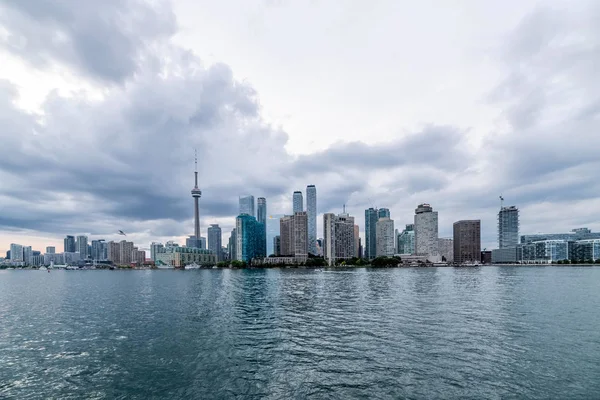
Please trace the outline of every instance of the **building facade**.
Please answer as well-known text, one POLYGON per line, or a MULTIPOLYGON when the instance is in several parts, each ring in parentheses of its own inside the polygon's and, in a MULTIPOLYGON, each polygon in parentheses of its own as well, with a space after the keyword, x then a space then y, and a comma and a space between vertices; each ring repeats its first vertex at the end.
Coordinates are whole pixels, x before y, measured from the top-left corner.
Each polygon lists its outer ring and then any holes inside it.
MULTIPOLYGON (((394 238, 395 234, 394 229, 394 221, 387 216, 379 218, 376 224, 376 257, 390 257, 394 256, 395 250, 394 238)), ((385 215, 390 214, 388 213, 390 212, 382 214, 385 215)))
POLYGON ((56 250, 54 246, 47 246, 46 249, 46 253, 51 254, 57 253, 56 252, 56 250))
POLYGON ((255 218, 247 214, 241 214, 236 219, 236 259, 240 261, 250 262, 255 257, 265 258, 265 250, 262 245, 262 235, 264 231, 264 226, 258 222, 255 218))
POLYGON ((454 240, 451 238, 438 238, 438 247, 441 258, 442 256, 442 261, 450 262, 454 262, 454 240))
POLYGON ((509 247, 515 247, 519 242, 519 211, 517 207, 513 206, 506 207, 502 207, 498 214, 498 234, 499 248, 501 249, 509 247))
POLYGON ((223 257, 222 252, 222 231, 218 224, 211 224, 207 230, 208 242, 208 250, 214 252, 217 262, 222 260, 223 257))
POLYGON ((239 214, 246 214, 254 217, 256 216, 255 211, 255 205, 254 196, 250 195, 246 195, 248 196, 243 196, 239 198, 239 214))
POLYGON ((281 244, 280 237, 281 236, 277 235, 273 237, 273 252, 270 254, 274 254, 276 256, 280 256, 281 254, 281 244))
POLYGON ((441 261, 441 257, 439 256, 438 241, 438 213, 428 204, 419 204, 415 211, 414 223, 415 237, 415 251, 416 255, 425 256, 432 262, 441 261))
POLYGON ((298 212, 302 212, 304 211, 303 206, 303 196, 301 191, 297 191, 293 192, 293 214, 295 214, 298 212))
POLYGON ((269 215, 266 221, 266 229, 267 251, 267 255, 275 254, 274 239, 275 237, 280 235, 280 220, 283 215, 279 214, 275 215, 269 215))
POLYGON ((355 224, 354 227, 354 257, 360 258, 360 230, 359 226, 355 224))
POLYGON ((306 207, 308 222, 308 251, 310 254, 317 255, 317 247, 316 243, 317 237, 317 193, 315 185, 308 185, 306 189, 306 195, 307 199, 306 203, 306 207))
POLYGON ((307 212, 304 211, 300 212, 296 212, 293 219, 294 241, 294 257, 303 257, 308 255, 308 217, 307 212))
POLYGON ((267 220, 267 203, 266 198, 260 196, 257 200, 257 220, 261 225, 263 229, 259 238, 260 244, 259 254, 267 255, 267 230, 266 226, 267 220))
POLYGON ((471 262, 480 262, 481 258, 481 225, 480 220, 461 220, 463 221, 458 221, 453 224, 454 252, 454 262, 459 264, 471 262))
POLYGON ((191 248, 176 246, 171 247, 164 247, 157 250, 156 257, 157 258, 156 265, 168 265, 176 268, 180 268, 193 263, 204 266, 216 265, 216 256, 210 251, 205 249, 191 248))
POLYGON ((127 240, 123 240, 119 242, 119 264, 124 265, 128 265, 132 263, 132 254, 134 246, 133 242, 125 241, 127 240))
POLYGON ((160 252, 160 249, 164 248, 163 244, 158 242, 152 242, 150 246, 151 258, 152 261, 156 262, 156 255, 159 250, 160 252))
POLYGON ((11 263, 24 263, 23 246, 19 244, 15 244, 14 243, 10 244, 10 257, 11 263))
POLYGON ((80 253, 80 257, 83 261, 84 260, 88 258, 88 237, 83 235, 79 235, 81 236, 77 236, 77 241, 76 245, 77 247, 76 252, 80 253))
POLYGON ((387 208, 379 208, 377 211, 378 219, 385 218, 391 218, 391 214, 389 209, 387 208))
POLYGON ((398 236, 396 249, 397 253, 402 254, 415 254, 415 239, 414 224, 407 224, 405 228, 398 236))
POLYGON ((76 252, 75 239, 75 237, 70 235, 67 235, 64 240, 64 252, 76 252))
POLYGON ((378 213, 377 209, 371 208, 365 210, 365 239, 364 254, 365 258, 370 259, 375 258, 376 254, 376 236, 377 228, 376 226, 378 218, 378 213))
POLYGON ((329 265, 334 265, 341 261, 355 257, 355 231, 354 218, 345 212, 336 216, 334 213, 326 213, 323 217, 323 230, 324 234, 323 241, 323 256, 329 265))

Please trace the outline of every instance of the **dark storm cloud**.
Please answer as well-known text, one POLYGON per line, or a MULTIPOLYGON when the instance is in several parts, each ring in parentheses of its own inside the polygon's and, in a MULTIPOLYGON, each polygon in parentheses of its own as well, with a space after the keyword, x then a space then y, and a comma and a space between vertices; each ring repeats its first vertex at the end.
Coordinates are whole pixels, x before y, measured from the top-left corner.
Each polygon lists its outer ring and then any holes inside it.
POLYGON ((27 60, 37 67, 55 62, 63 63, 90 77, 104 81, 122 83, 138 71, 140 63, 156 62, 155 55, 148 51, 154 42, 169 37, 175 32, 176 26, 174 14, 165 4, 158 2, 154 4, 140 0, 112 0, 92 1, 70 0, 4 0, 0 5, 0 22, 10 34, 4 44, 7 49, 27 60))

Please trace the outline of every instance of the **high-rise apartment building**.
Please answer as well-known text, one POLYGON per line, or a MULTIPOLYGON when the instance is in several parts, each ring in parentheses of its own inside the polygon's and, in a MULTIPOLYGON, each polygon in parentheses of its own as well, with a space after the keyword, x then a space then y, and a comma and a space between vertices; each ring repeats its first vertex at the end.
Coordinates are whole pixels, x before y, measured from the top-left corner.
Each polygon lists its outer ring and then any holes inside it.
POLYGON ((91 247, 91 256, 92 260, 98 261, 102 261, 106 260, 106 256, 104 252, 105 246, 104 248, 105 241, 102 239, 98 240, 92 240, 91 247))
POLYGON ((113 263, 115 264, 119 264, 121 263, 120 256, 121 253, 120 248, 120 243, 112 241, 110 241, 109 243, 108 241, 107 252, 107 259, 113 263))
POLYGON ((243 196, 239 198, 239 214, 246 214, 254 217, 256 216, 255 211, 255 203, 254 196, 250 195, 246 195, 248 196, 243 196))
POLYGON ((257 221, 261 225, 263 229, 259 238, 259 254, 268 255, 267 250, 267 229, 266 225, 267 221, 267 203, 266 198, 260 196, 257 200, 257 221))
POLYGON ((56 248, 53 246, 47 246, 46 249, 46 254, 55 254, 56 252, 56 248))
POLYGON ((217 262, 222 261, 223 257, 222 252, 222 231, 218 224, 211 224, 208 230, 208 250, 212 251, 214 255, 215 254, 217 262))
POLYGON ((74 236, 68 235, 67 235, 64 240, 64 252, 74 252, 76 251, 75 240, 74 236))
POLYGON ((23 259, 24 263, 28 265, 32 265, 32 261, 33 253, 32 246, 23 246, 23 259))
POLYGON ((387 208, 379 208, 377 211, 378 219, 385 218, 391 218, 390 210, 387 208))
POLYGON ((80 260, 84 260, 88 258, 88 237, 83 235, 81 235, 77 237, 77 247, 76 252, 80 253, 80 260))
POLYGON ((273 250, 271 254, 273 254, 276 256, 280 256, 281 254, 281 244, 280 237, 281 236, 277 235, 273 237, 273 250))
POLYGON ((431 262, 441 261, 438 248, 438 215, 437 211, 433 211, 432 207, 428 204, 419 204, 415 211, 414 223, 415 235, 415 251, 417 255, 426 256, 431 262))
POLYGON ((458 221, 453 224, 454 242, 454 263, 479 262, 481 258, 481 227, 480 220, 461 220, 463 221, 458 221))
POLYGON ((293 256, 300 257, 308 255, 308 218, 306 212, 298 212, 293 215, 289 215, 283 216, 280 220, 280 232, 281 254, 283 256, 293 256))
POLYGON ((231 230, 230 236, 228 242, 229 260, 237 260, 237 235, 236 228, 235 228, 231 230))
POLYGON ((295 251, 294 244, 294 215, 286 215, 280 218, 280 256, 293 256, 295 251))
POLYGON ((451 238, 438 238, 438 245, 439 253, 442 258, 442 261, 452 262, 454 259, 454 240, 451 238))
POLYGON ((407 224, 404 230, 398 235, 397 242, 397 252, 400 254, 415 254, 415 239, 414 224, 407 224))
POLYGON ((504 248, 515 247, 519 242, 519 211, 517 207, 513 206, 506 207, 502 207, 498 214, 498 233, 499 247, 500 249, 504 248))
POLYGON ((151 257, 151 261, 156 262, 157 258, 156 255, 160 250, 160 249, 164 248, 163 244, 158 242, 152 242, 150 246, 151 257))
POLYGON ((303 206, 303 195, 301 191, 295 191, 293 194, 293 214, 304 211, 303 206))
POLYGON ((395 238, 394 225, 394 221, 388 217, 380 217, 376 224, 376 256, 380 257, 382 256, 386 257, 390 257, 394 256, 395 248, 394 240, 395 238))
POLYGON ((119 244, 119 260, 120 264, 125 265, 129 265, 132 261, 132 254, 134 246, 133 242, 125 241, 127 240, 122 240, 119 244))
POLYGON ((274 238, 280 235, 280 219, 284 215, 278 214, 276 215, 268 215, 266 222, 266 232, 267 248, 266 255, 276 254, 274 244, 274 238))
POLYGON ((377 231, 376 226, 378 218, 378 209, 370 208, 365 211, 365 238, 364 257, 368 259, 372 259, 376 257, 376 233, 377 231))
POLYGON ((360 234, 359 227, 358 225, 354 225, 354 257, 359 257, 360 247, 360 234))
POLYGON ((263 224, 259 223, 256 218, 246 214, 241 214, 236 219, 236 252, 237 260, 249 262, 254 258, 259 257, 265 257, 262 246, 261 240, 264 229, 263 224))
POLYGON ((316 243, 317 237, 317 193, 315 185, 308 185, 306 189, 306 207, 308 222, 308 250, 310 254, 317 255, 317 247, 316 243))
POLYGON ((323 253, 324 257, 329 265, 334 265, 342 260, 349 259, 355 256, 355 231, 354 218, 345 212, 336 216, 334 213, 326 213, 323 217, 324 224, 323 253))

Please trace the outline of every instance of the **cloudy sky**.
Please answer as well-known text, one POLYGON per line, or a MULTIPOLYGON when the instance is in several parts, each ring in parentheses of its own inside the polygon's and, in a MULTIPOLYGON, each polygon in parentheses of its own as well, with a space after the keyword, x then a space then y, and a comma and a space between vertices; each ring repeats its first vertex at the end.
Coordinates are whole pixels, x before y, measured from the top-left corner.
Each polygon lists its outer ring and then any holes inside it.
POLYGON ((600 231, 600 78, 600 2, 512 0, 501 1, 297 0, 147 0, 0 0, 0 250, 15 242, 42 250, 47 244, 61 247, 64 234, 87 234, 94 238, 117 239, 115 232, 122 228, 141 248, 156 240, 180 239, 193 232, 192 199, 194 148, 198 148, 203 233, 210 222, 222 225, 226 239, 235 219, 238 194, 266 196, 270 213, 290 213, 292 191, 316 184, 319 213, 340 212, 344 203, 364 231, 364 208, 389 207, 397 228, 411 222, 417 203, 428 202, 439 212, 440 236, 451 236, 452 222, 462 219, 482 219, 483 247, 495 247, 498 195, 521 209, 521 233, 560 232, 583 226, 600 231))

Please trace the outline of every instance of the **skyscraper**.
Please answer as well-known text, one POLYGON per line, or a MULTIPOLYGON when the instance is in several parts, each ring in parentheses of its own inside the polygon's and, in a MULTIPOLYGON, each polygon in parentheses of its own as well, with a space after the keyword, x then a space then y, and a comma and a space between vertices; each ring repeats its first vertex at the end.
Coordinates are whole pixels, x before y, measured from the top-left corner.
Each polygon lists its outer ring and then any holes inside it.
POLYGON ((400 254, 415 254, 415 239, 414 224, 407 224, 404 230, 398 235, 397 244, 397 252, 400 254))
POLYGON ((236 219, 236 252, 237 260, 249 262, 254 258, 259 257, 264 257, 265 255, 261 253, 261 236, 264 230, 263 225, 258 222, 255 217, 245 214, 241 214, 236 219))
POLYGON ((132 261, 132 254, 134 246, 133 242, 125 241, 127 240, 122 240, 119 244, 119 263, 123 265, 127 265, 131 263, 132 261))
POLYGON ((354 257, 359 257, 360 247, 360 246, 359 226, 354 224, 354 243, 355 241, 354 250, 354 257))
POLYGON ((498 214, 498 232, 499 248, 515 247, 519 242, 519 210, 514 206, 509 206, 507 207, 502 207, 498 214))
POLYGON ((429 204, 419 204, 415 211, 414 223, 415 235, 415 251, 417 255, 427 256, 430 261, 434 262, 442 260, 440 259, 438 247, 438 214, 436 210, 435 213, 429 204))
POLYGON ((160 250, 164 248, 163 244, 158 242, 152 242, 150 248, 151 256, 151 260, 155 262, 157 261, 156 255, 160 250))
POLYGON ((105 260, 104 250, 103 245, 104 245, 104 241, 105 240, 102 239, 98 240, 92 240, 91 247, 91 256, 92 260, 98 261, 101 260, 105 260))
POLYGON ((306 195, 307 199, 306 203, 306 207, 308 219, 308 242, 309 253, 316 255, 317 253, 316 238, 317 240, 317 194, 315 185, 308 185, 306 189, 306 195))
POLYGON ((246 195, 248 196, 243 196, 239 197, 239 214, 246 214, 254 217, 256 216, 255 211, 255 207, 254 196, 250 195, 246 195))
POLYGON ((376 255, 379 257, 383 256, 386 257, 390 257, 394 256, 395 245, 394 242, 395 235, 394 228, 394 221, 388 217, 384 216, 379 218, 376 224, 376 255))
POLYGON ((294 229, 293 231, 294 215, 286 215, 280 218, 280 255, 285 256, 294 256, 294 229))
POLYGON ((281 244, 280 237, 281 236, 277 235, 273 237, 273 242, 272 247, 273 245, 273 251, 270 253, 273 254, 276 256, 280 256, 281 254, 281 244))
POLYGON ((297 213, 298 212, 303 212, 303 196, 301 191, 295 191, 293 194, 293 214, 297 213))
POLYGON ((438 238, 438 248, 440 257, 442 257, 442 261, 452 262, 454 259, 454 242, 453 238, 438 238))
POLYGON ((64 240, 64 252, 74 252, 76 251, 75 240, 74 236, 68 235, 67 235, 64 240))
POLYGON ((370 259, 375 258, 376 254, 376 225, 378 218, 378 213, 377 209, 371 208, 365 210, 365 241, 364 254, 365 258, 370 259))
POLYGON ((195 173, 194 171, 195 179, 195 185, 191 192, 192 196, 194 200, 194 237, 198 239, 201 237, 200 231, 199 208, 199 200, 202 194, 201 190, 198 187, 198 180, 197 161, 197 157, 195 154, 195 173))
POLYGON ((461 220, 463 221, 458 221, 453 224, 454 243, 454 263, 460 263, 480 261, 481 255, 480 220, 461 220))
POLYGON ((119 264, 121 263, 120 254, 121 254, 120 247, 120 243, 118 243, 113 241, 109 241, 111 242, 108 242, 107 251, 107 259, 113 263, 115 264, 119 264))
POLYGON ((385 218, 391 218, 390 210, 387 208, 379 208, 377 211, 378 219, 385 218))
POLYGON ((84 260, 88 258, 88 240, 87 236, 81 235, 77 237, 77 247, 76 252, 78 252, 81 260, 84 260))
POLYGON ((216 256, 216 261, 221 261, 223 257, 222 256, 222 233, 221 229, 218 224, 211 224, 208 230, 208 250, 212 251, 216 256))
POLYGON ((274 244, 274 238, 280 235, 280 218, 284 215, 279 214, 275 215, 268 215, 266 222, 266 230, 267 250, 266 255, 276 254, 274 244))
POLYGON ((33 253, 32 246, 23 246, 23 259, 24 263, 28 265, 32 265, 32 261, 33 253))
POLYGON ((237 260, 237 237, 236 228, 232 229, 228 243, 229 256, 229 260, 237 260))
POLYGON ((355 231, 354 218, 345 212, 336 216, 332 213, 328 213, 324 214, 323 219, 324 223, 323 254, 329 265, 333 265, 342 260, 349 259, 355 256, 355 231))
POLYGON ((294 224, 293 222, 294 230, 294 256, 308 256, 308 217, 306 212, 302 211, 303 212, 296 212, 294 215, 294 224))
POLYGON ((267 229, 266 225, 267 221, 267 203, 266 198, 260 196, 257 200, 257 221, 262 225, 263 231, 260 236, 259 241, 260 239, 260 246, 259 253, 261 254, 268 255, 267 250, 267 229))
POLYGON ((56 250, 54 246, 47 246, 46 249, 46 253, 49 254, 55 254, 56 252, 56 250))

